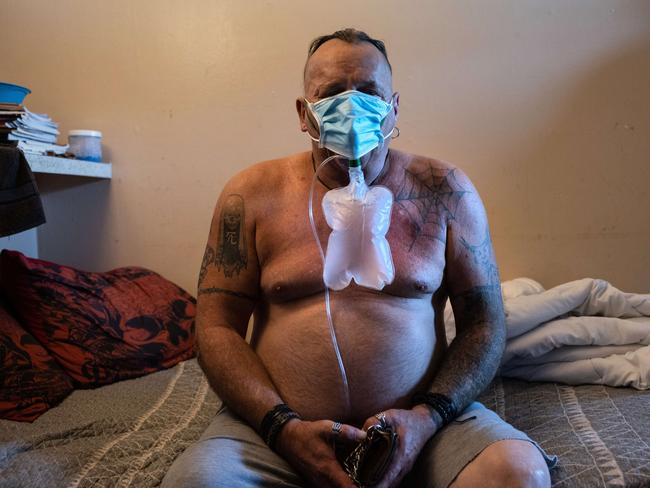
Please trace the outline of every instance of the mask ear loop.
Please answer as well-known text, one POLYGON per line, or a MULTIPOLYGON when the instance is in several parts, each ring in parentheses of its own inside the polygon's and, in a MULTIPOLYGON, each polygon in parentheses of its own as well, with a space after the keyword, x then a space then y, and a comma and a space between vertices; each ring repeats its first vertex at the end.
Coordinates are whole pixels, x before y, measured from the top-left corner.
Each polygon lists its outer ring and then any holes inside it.
MULTIPOLYGON (((345 367, 341 356, 331 312, 330 297, 329 287, 325 286, 325 305, 331 339, 338 363, 343 386, 346 412, 350 412, 350 397, 348 380, 345 367)), ((345 158, 337 154, 327 158, 315 169, 309 193, 309 218, 313 235, 318 247, 323 266, 325 266, 325 254, 318 235, 313 214, 313 198, 316 182, 318 179, 318 172, 328 163, 336 158, 345 158)))
MULTIPOLYGON (((386 141, 388 139, 395 139, 399 137, 400 133, 400 129, 395 125, 394 125, 390 132, 384 136, 382 132, 383 139, 382 143, 386 141), (397 130, 397 134, 396 136, 392 136, 392 135, 396 129, 397 130)), ((381 123, 383 124, 383 123, 386 119, 393 108, 393 99, 391 96, 391 101, 387 104, 389 108, 387 109, 386 114, 383 119, 381 123)))
MULTIPOLYGON (((322 123, 317 113, 314 112, 311 107, 312 107, 313 103, 308 101, 307 99, 303 97, 305 103, 308 111, 314 118, 318 124, 319 136, 318 138, 314 138, 307 129, 307 133, 311 140, 317 143, 319 148, 323 148, 324 147, 322 143, 320 135, 322 123)), ((308 120, 308 116, 307 117, 308 120)))

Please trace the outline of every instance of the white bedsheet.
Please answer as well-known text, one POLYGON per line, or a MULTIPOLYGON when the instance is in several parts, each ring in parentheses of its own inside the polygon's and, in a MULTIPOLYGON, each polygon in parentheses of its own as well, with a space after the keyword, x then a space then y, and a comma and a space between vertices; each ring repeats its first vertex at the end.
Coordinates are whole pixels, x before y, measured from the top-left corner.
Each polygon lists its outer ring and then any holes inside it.
MULTIPOLYGON (((629 386, 639 389, 650 389, 650 295, 624 293, 603 280, 589 278, 567 283, 546 291, 539 283, 526 277, 502 283, 507 327, 507 343, 500 371, 500 375, 535 381, 552 381, 574 384, 592 383, 613 386, 629 386)), ((453 337, 456 329, 449 303, 445 312, 448 340, 453 337)))

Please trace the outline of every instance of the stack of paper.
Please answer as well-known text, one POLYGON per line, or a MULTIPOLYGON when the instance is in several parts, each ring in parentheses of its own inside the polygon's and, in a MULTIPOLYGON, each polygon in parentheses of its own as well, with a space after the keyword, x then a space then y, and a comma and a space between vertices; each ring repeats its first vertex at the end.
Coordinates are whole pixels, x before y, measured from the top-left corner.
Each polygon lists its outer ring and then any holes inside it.
POLYGON ((15 146, 16 142, 9 142, 8 137, 12 130, 12 129, 6 126, 6 123, 14 121, 24 113, 23 105, 11 103, 0 103, 0 143, 5 144, 9 144, 15 146))
POLYGON ((68 145, 58 145, 56 144, 59 133, 58 124, 52 121, 50 117, 45 114, 38 114, 31 112, 25 107, 16 120, 5 122, 5 126, 11 130, 6 138, 10 141, 17 141, 17 147, 25 152, 43 154, 50 152, 60 155, 65 153, 68 149, 68 145))

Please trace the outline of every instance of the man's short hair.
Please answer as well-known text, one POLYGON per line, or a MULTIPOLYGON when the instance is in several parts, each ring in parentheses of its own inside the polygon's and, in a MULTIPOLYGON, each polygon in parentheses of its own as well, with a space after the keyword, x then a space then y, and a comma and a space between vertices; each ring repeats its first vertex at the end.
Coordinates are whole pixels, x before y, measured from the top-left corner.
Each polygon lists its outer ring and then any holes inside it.
POLYGON ((353 28, 348 28, 339 30, 331 34, 318 37, 313 40, 309 46, 307 60, 305 64, 305 72, 309 60, 314 53, 322 45, 326 42, 333 39, 338 39, 351 44, 357 44, 363 42, 367 42, 373 45, 381 52, 385 59, 391 73, 392 73, 392 67, 389 61, 385 45, 383 41, 371 37, 363 31, 360 31, 353 28))

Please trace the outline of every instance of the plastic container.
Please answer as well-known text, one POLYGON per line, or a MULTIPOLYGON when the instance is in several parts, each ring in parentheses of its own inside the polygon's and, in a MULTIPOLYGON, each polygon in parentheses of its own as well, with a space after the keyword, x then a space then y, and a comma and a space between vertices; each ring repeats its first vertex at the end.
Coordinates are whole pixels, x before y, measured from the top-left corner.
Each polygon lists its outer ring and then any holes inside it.
POLYGON ((98 162, 102 162, 102 152, 101 148, 102 134, 100 131, 90 130, 70 130, 68 134, 69 152, 73 153, 77 159, 98 162))
POLYGON ((22 104, 25 96, 32 92, 28 88, 13 84, 0 82, 0 103, 22 104))

